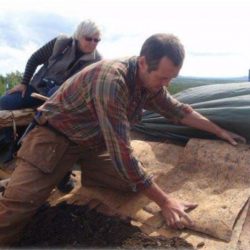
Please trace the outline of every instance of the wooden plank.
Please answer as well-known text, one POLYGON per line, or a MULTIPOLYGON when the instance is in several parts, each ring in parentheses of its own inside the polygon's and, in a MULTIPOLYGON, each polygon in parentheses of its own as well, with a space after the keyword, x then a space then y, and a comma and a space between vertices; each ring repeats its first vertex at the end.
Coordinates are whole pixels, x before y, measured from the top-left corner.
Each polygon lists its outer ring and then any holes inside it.
POLYGON ((14 123, 17 126, 21 126, 29 124, 32 121, 35 111, 34 109, 23 109, 21 110, 10 110, 12 111, 6 110, 1 110, 0 113, 0 129, 6 127, 12 127, 14 123))

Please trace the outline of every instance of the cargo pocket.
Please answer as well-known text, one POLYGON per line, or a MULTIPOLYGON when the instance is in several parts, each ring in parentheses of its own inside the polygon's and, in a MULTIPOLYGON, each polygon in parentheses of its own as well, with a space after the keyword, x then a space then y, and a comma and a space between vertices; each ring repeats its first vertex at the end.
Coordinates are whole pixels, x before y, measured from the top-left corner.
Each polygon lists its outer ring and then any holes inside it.
POLYGON ((70 143, 65 137, 59 135, 45 127, 36 127, 30 132, 24 140, 20 149, 17 154, 17 158, 20 158, 28 162, 38 168, 45 173, 51 173, 54 169, 63 156, 70 143))

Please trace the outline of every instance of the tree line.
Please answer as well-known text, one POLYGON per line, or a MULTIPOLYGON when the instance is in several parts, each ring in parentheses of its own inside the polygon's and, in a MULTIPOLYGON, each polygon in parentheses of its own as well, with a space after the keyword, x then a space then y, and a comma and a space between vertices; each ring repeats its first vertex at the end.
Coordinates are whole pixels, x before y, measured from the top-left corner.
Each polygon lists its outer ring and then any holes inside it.
MULTIPOLYGON (((187 77, 178 77, 177 79, 173 80, 171 85, 168 90, 172 94, 174 94, 187 88, 198 86, 206 84, 226 83, 233 82, 245 82, 247 81, 247 77, 230 78, 207 78, 187 77)), ((17 84, 20 83, 23 75, 24 74, 18 71, 16 71, 7 74, 4 76, 0 74, 0 96, 4 94, 6 90, 11 88, 17 84)))
POLYGON ((20 83, 23 75, 24 74, 18 71, 14 71, 16 72, 12 72, 5 75, 7 76, 4 76, 0 74, 0 96, 4 94, 6 91, 7 90, 11 88, 17 84, 20 83))

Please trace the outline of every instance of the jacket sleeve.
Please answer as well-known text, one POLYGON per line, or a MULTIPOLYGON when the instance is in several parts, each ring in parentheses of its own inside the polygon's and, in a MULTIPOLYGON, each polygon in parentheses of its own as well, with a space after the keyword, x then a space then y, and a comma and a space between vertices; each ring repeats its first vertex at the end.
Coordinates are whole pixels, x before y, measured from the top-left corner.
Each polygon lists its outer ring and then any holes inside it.
POLYGON ((160 114, 166 118, 173 121, 173 122, 177 123, 181 120, 188 114, 192 111, 192 108, 188 105, 180 102, 176 99, 169 93, 165 87, 164 87, 156 94, 152 96, 152 95, 148 98, 146 103, 144 107, 146 109, 160 114))
POLYGON ((105 71, 107 77, 100 77, 100 79, 96 85, 95 92, 95 104, 100 126, 103 133, 107 148, 113 162, 114 166, 120 175, 131 187, 134 191, 146 188, 152 184, 152 177, 147 175, 144 171, 141 163, 137 160, 133 154, 133 151, 130 144, 130 138, 129 134, 130 126, 127 117, 126 111, 128 103, 128 90, 122 78, 117 72, 116 76, 113 72, 109 72, 105 71))
POLYGON ((55 43, 57 39, 58 38, 54 38, 54 39, 45 44, 45 45, 32 54, 27 63, 25 69, 23 77, 21 83, 27 85, 28 85, 36 70, 39 65, 44 64, 47 62, 52 54, 55 43))

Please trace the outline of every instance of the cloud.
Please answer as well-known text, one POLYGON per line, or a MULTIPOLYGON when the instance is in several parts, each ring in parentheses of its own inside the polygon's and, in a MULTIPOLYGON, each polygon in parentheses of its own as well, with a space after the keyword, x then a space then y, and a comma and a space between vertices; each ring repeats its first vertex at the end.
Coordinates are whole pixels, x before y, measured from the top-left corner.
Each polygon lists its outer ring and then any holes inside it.
POLYGON ((3 74, 18 70, 23 72, 27 61, 29 57, 34 52, 40 47, 55 37, 62 33, 70 35, 72 34, 75 28, 74 22, 60 15, 53 13, 45 12, 22 12, 14 15, 10 15, 7 11, 6 13, 2 14, 0 18, 0 30, 2 31, 0 34, 0 74, 3 74), (9 16, 13 16, 12 18, 8 18, 9 16))
POLYGON ((37 45, 31 42, 28 42, 22 49, 8 46, 0 46, 0 74, 4 75, 7 73, 18 71, 23 72, 29 55, 30 55, 36 50, 37 46, 37 45))
POLYGON ((26 43, 31 41, 36 43, 41 44, 51 39, 61 33, 65 33, 70 35, 73 31, 74 27, 74 23, 64 17, 54 13, 32 12, 21 12, 23 13, 17 14, 12 18, 8 18, 9 14, 5 13, 1 19, 0 28, 3 32, 1 32, 0 36, 1 44, 7 44, 11 47, 18 48, 22 48, 26 43))
POLYGON ((236 55, 237 57, 238 54, 234 52, 235 53, 227 52, 219 52, 221 51, 213 52, 201 52, 203 51, 198 52, 194 52, 190 51, 189 54, 190 56, 203 57, 226 57, 224 58, 234 56, 236 55))
POLYGON ((47 42, 61 33, 72 34, 80 21, 87 18, 93 19, 102 27, 103 33, 102 40, 97 49, 107 58, 115 58, 125 56, 138 55, 141 45, 147 37, 155 33, 162 32, 173 33, 180 37, 186 49, 186 56, 184 72, 189 75, 194 73, 212 74, 212 69, 225 73, 238 74, 238 68, 244 69, 249 67, 250 53, 248 48, 250 43, 250 34, 247 29, 250 19, 248 12, 248 5, 242 0, 205 0, 201 1, 197 0, 143 0, 73 0, 69 1, 59 0, 44 0, 40 1, 30 0, 1 0, 0 25, 0 74, 5 74, 17 70, 23 72, 27 61, 32 53, 47 42))

